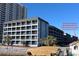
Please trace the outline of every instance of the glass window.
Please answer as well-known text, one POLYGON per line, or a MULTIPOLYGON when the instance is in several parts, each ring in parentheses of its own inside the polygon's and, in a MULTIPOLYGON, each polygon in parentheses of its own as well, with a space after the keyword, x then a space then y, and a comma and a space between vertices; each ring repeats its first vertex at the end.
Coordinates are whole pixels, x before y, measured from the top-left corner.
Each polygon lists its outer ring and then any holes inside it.
POLYGON ((27 29, 31 29, 31 26, 27 26, 27 29))
POLYGON ((15 30, 15 28, 12 28, 12 30, 15 30))
POLYGON ((31 43, 30 41, 26 41, 26 43, 27 45, 31 43))
POLYGON ((15 36, 12 36, 12 39, 15 39, 15 36))
POLYGON ((25 25, 25 22, 22 22, 22 25, 25 25))
POLYGON ((25 27, 21 27, 21 30, 25 30, 25 27))
POLYGON ((31 31, 27 31, 26 34, 31 34, 31 31))
POLYGON ((21 39, 25 39, 25 36, 21 36, 21 39))
POLYGON ((11 32, 8 32, 8 35, 11 35, 11 32))
POLYGON ((37 23, 37 20, 32 20, 32 23, 35 24, 37 23))
POLYGON ((31 25, 31 21, 27 21, 28 26, 30 23, 31 25))
POLYGON ((15 32, 12 32, 12 35, 15 35, 15 32))
POLYGON ((4 28, 4 31, 7 31, 7 28, 4 28))
POLYGON ((21 31, 21 35, 25 34, 25 31, 21 31))
POLYGON ((20 41, 16 41, 16 44, 19 44, 20 41))
POLYGON ((7 27, 7 24, 4 24, 5 27, 7 27))
POLYGON ((11 26, 11 23, 9 23, 8 26, 11 26))
POLYGON ((37 31, 32 31, 32 34, 37 34, 37 31))
POLYGON ((17 25, 15 24, 17 23, 12 23, 13 26, 17 25))
POLYGON ((7 35, 7 32, 4 32, 4 35, 7 35))
POLYGON ((20 32, 16 32, 16 35, 20 35, 20 32))
POLYGON ((32 39, 37 39, 37 36, 32 36, 32 39))
POLYGON ((16 39, 20 39, 20 36, 16 36, 16 39))
POLYGON ((74 50, 78 50, 78 46, 76 44, 74 47, 74 50))
POLYGON ((31 36, 26 36, 26 39, 31 39, 31 36))
POLYGON ((11 28, 8 28, 8 31, 11 31, 11 28))
POLYGON ((32 41, 32 44, 35 45, 38 43, 36 41, 32 41))
POLYGON ((37 29, 37 25, 33 26, 32 25, 32 29, 37 29))
POLYGON ((17 22, 17 26, 21 25, 20 24, 20 22, 17 22))
POLYGON ((20 30, 20 27, 17 27, 17 30, 20 30))

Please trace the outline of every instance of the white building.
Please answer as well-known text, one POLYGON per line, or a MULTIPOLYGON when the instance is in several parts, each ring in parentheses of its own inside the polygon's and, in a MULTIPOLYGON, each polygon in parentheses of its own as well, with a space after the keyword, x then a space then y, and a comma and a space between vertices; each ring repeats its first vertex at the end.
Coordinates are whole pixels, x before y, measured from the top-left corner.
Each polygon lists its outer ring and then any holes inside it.
POLYGON ((42 19, 38 17, 33 17, 35 18, 26 19, 18 20, 14 21, 16 20, 6 22, 4 23, 3 32, 3 42, 5 38, 5 36, 7 36, 8 35, 12 37, 12 41, 13 45, 23 45, 24 41, 26 45, 33 47, 33 46, 36 47, 34 46, 39 46, 40 44, 41 42, 42 44, 42 40, 40 39, 45 38, 48 36, 48 24, 49 26, 48 22, 47 22, 42 19))
POLYGON ((70 51, 73 56, 79 56, 79 41, 76 41, 74 42, 69 45, 70 51))

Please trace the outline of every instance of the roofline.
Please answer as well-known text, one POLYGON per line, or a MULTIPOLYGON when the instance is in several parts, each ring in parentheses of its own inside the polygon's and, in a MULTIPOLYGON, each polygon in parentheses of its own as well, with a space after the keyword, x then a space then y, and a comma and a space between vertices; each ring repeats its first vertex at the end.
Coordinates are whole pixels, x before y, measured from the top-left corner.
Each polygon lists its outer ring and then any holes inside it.
POLYGON ((48 22, 39 17, 38 18, 38 19, 45 22, 49 24, 48 22))
POLYGON ((53 27, 63 32, 64 34, 64 31, 52 25, 49 25, 49 27, 53 27))
POLYGON ((32 17, 30 18, 20 19, 8 21, 3 22, 5 23, 14 22, 22 21, 31 20, 35 19, 43 21, 49 24, 48 22, 39 17, 32 17))

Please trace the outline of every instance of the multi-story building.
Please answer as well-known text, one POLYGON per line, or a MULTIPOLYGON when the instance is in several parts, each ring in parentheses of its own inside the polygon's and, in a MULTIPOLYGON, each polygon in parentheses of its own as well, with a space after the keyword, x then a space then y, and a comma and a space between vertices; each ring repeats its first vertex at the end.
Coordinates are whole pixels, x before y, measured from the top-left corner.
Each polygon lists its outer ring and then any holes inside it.
POLYGON ((48 34, 49 35, 53 36, 57 38, 57 43, 59 44, 63 44, 65 40, 64 39, 64 32, 63 31, 59 29, 54 26, 49 25, 49 29, 48 34))
POLYGON ((67 33, 63 33, 65 32, 59 29, 54 26, 50 26, 49 24, 48 36, 49 35, 53 36, 57 38, 57 44, 63 46, 67 45, 72 42, 75 41, 79 40, 77 39, 79 38, 75 36, 71 37, 71 35, 67 33))
POLYGON ((50 35, 56 37, 57 39, 57 44, 62 46, 67 45, 73 41, 76 40, 74 36, 73 38, 75 39, 73 40, 71 39, 71 35, 67 33, 65 34, 63 33, 65 32, 59 29, 54 26, 51 26, 48 22, 44 20, 39 17, 34 17, 32 18, 27 19, 15 20, 17 21, 14 20, 6 22, 4 22, 3 33, 3 41, 4 41, 6 36, 11 36, 12 38, 11 42, 12 42, 13 45, 21 45, 26 44, 28 46, 33 46, 31 47, 36 46, 38 46, 42 44, 44 42, 42 42, 44 38, 47 38, 49 34, 50 37, 50 35))
POLYGON ((27 14, 26 12, 26 8, 20 4, 14 3, 0 3, 0 42, 2 42, 3 28, 3 23, 6 21, 16 20, 19 19, 17 20, 22 19, 26 18, 27 14))
POLYGON ((42 40, 40 39, 45 38, 48 36, 48 27, 49 23, 38 17, 33 17, 35 18, 24 19, 20 20, 16 20, 15 22, 15 20, 6 22, 4 24, 3 30, 4 28, 3 33, 3 42, 5 38, 7 35, 8 35, 12 37, 12 41, 13 45, 23 45, 24 41, 26 45, 31 46, 39 46, 42 42, 42 40))
POLYGON ((64 42, 62 42, 66 45, 67 45, 72 42, 71 35, 67 33, 64 33, 64 40, 63 38, 64 42))
POLYGON ((76 36, 72 36, 71 38, 73 43, 73 41, 76 41, 78 40, 78 37, 76 36))

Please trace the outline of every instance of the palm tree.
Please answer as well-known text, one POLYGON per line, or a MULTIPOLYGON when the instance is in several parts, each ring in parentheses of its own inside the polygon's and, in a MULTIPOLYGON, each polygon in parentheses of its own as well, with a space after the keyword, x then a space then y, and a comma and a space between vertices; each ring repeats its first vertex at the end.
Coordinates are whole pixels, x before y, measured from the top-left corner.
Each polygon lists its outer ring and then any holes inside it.
POLYGON ((48 41, 47 38, 44 38, 40 40, 43 42, 43 45, 48 45, 48 41))
MULTIPOLYGON (((12 37, 8 35, 4 37, 4 44, 7 44, 7 53, 8 51, 8 46, 10 45, 12 38, 12 37)), ((10 56, 10 53, 9 54, 10 56)))
POLYGON ((52 36, 48 36, 48 37, 43 39, 44 44, 48 45, 49 46, 55 44, 56 44, 57 40, 56 41, 56 37, 52 36))
POLYGON ((12 38, 12 37, 8 35, 9 36, 5 36, 4 39, 4 43, 5 43, 9 46, 11 42, 12 38))

